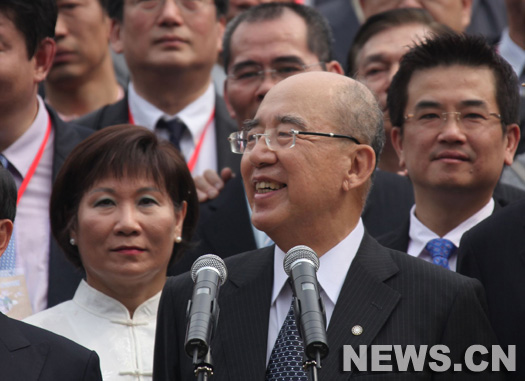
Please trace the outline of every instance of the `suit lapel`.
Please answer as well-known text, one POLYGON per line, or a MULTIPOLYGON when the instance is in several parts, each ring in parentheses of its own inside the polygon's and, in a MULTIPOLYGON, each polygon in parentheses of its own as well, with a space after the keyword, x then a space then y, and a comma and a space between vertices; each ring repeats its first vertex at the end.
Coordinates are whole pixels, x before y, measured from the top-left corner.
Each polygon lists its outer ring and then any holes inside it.
POLYGON ((44 343, 38 344, 31 344, 22 332, 18 328, 16 324, 24 324, 20 322, 14 322, 4 315, 0 313, 0 366, 2 374, 2 379, 15 379, 27 381, 38 380, 40 374, 46 360, 49 349, 48 345, 44 343))
MULTIPOLYGON (((239 266, 231 266, 232 270, 229 276, 228 286, 221 290, 219 305, 221 309, 219 323, 217 331, 220 344, 220 355, 224 357, 227 365, 228 375, 218 379, 239 380, 256 380, 266 373, 266 354, 269 317, 273 279, 273 256, 274 246, 249 253, 251 257, 239 266)), ((216 349, 215 342, 213 348, 216 349)))
POLYGON ((338 378, 348 379, 351 373, 342 373, 343 363, 342 351, 344 345, 352 345, 357 351, 358 345, 370 345, 393 311, 401 296, 397 291, 386 285, 384 281, 396 274, 399 269, 388 253, 387 249, 381 246, 366 233, 351 266, 336 304, 327 332, 329 348, 332 354, 323 361, 323 368, 320 373, 322 379, 334 380, 338 378), (353 334, 351 329, 355 326, 362 326, 362 333, 358 335, 353 334))

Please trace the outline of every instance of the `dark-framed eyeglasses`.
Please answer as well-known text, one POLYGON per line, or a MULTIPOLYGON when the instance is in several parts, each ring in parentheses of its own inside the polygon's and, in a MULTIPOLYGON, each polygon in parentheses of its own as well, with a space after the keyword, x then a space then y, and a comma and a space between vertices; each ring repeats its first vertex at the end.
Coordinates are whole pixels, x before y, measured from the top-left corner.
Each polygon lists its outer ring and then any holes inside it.
POLYGON ((251 152, 258 142, 261 137, 263 137, 269 149, 275 151, 294 147, 296 143, 296 137, 299 135, 305 135, 338 138, 348 139, 357 144, 361 144, 358 139, 352 136, 332 133, 328 133, 300 131, 293 129, 274 128, 269 130, 265 133, 258 133, 255 131, 242 131, 231 133, 228 139, 230 143, 232 152, 240 154, 251 152))
POLYGON ((310 68, 319 65, 324 68, 325 62, 319 62, 306 65, 298 62, 282 62, 275 65, 268 69, 263 69, 258 65, 242 65, 237 68, 233 68, 232 72, 227 75, 228 78, 243 85, 249 85, 261 83, 265 79, 266 75, 270 75, 275 81, 279 81, 291 76, 307 71, 310 68))
POLYGON ((442 128, 450 117, 454 119, 460 124, 467 129, 476 129, 480 127, 484 127, 491 123, 490 117, 498 118, 501 123, 501 115, 493 112, 487 112, 483 110, 471 110, 460 112, 445 112, 435 111, 421 110, 412 114, 408 114, 404 116, 405 121, 413 123, 426 128, 442 128))

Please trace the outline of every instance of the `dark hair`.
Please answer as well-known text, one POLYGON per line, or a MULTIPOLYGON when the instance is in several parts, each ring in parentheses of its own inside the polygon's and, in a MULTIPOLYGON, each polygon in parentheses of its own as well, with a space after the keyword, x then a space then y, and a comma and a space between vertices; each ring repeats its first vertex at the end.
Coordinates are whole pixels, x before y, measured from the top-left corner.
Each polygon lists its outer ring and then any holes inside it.
MULTIPOLYGON (((107 2, 107 7, 110 18, 114 19, 120 22, 124 21, 123 20, 123 16, 124 4, 125 0, 102 0, 107 2)), ((227 14, 228 8, 229 0, 213 0, 217 10, 217 17, 219 18, 224 16, 227 14)))
POLYGON ((435 21, 430 14, 425 9, 409 8, 404 8, 400 9, 395 9, 373 15, 359 28, 348 54, 346 76, 355 77, 357 70, 357 57, 365 44, 374 36, 386 30, 396 27, 413 24, 417 24, 426 26, 433 32, 437 34, 447 32, 453 32, 450 28, 435 21))
POLYGON ((17 195, 17 187, 14 180, 12 176, 7 169, 0 165, 0 219, 7 219, 14 222, 16 213, 17 195))
POLYGON ((32 58, 38 49, 41 42, 47 37, 54 38, 55 34, 55 28, 57 17, 57 8, 55 0, 3 0, 0 3, 0 11, 13 22, 16 28, 24 35, 29 60, 32 58))
POLYGON ((307 27, 307 45, 309 50, 317 56, 320 62, 330 62, 333 58, 332 48, 333 38, 331 28, 326 19, 317 11, 314 8, 294 3, 263 3, 247 10, 239 14, 228 23, 223 39, 223 50, 222 54, 225 71, 227 72, 231 57, 231 43, 232 35, 240 24, 244 22, 249 23, 253 23, 278 19, 282 16, 285 10, 288 9, 296 14, 303 19, 307 27))
POLYGON ((152 132, 145 128, 131 125, 119 125, 105 128, 95 133, 78 145, 67 158, 60 171, 54 184, 50 202, 50 216, 52 233, 70 261, 78 267, 82 268, 82 261, 77 247, 69 244, 71 229, 75 227, 79 205, 83 196, 97 181, 111 177, 119 179, 125 177, 151 177, 159 187, 166 190, 177 210, 183 202, 187 201, 187 210, 183 225, 182 235, 183 241, 179 244, 175 244, 170 264, 179 257, 182 250, 189 244, 198 219, 198 201, 194 183, 184 158, 168 141, 162 141, 152 132))
POLYGON ((489 68, 494 75, 495 91, 495 96, 501 118, 503 131, 506 131, 505 125, 518 123, 519 91, 518 79, 512 68, 486 41, 483 36, 471 36, 463 34, 447 33, 427 40, 416 45, 402 58, 399 69, 393 79, 388 91, 387 104, 391 120, 393 126, 403 127, 404 121, 404 115, 408 97, 407 89, 412 76, 416 71, 426 70, 438 67, 448 67, 454 65, 460 65, 475 68, 489 68))

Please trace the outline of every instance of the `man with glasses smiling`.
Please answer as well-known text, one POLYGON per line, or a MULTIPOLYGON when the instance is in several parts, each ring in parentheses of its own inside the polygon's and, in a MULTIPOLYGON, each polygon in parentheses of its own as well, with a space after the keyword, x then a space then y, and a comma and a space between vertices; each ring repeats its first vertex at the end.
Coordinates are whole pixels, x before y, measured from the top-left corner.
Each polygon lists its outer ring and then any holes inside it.
MULTIPOLYGON (((215 380, 308 381, 308 376, 302 368, 304 350, 299 342, 291 345, 290 354, 279 356, 274 348, 278 342, 290 340, 286 333, 296 325, 291 311, 292 291, 283 268, 285 253, 297 245, 307 245, 315 251, 321 262, 317 275, 325 308, 329 354, 322 361, 318 379, 334 381, 347 380, 354 375, 343 369, 343 345, 378 345, 446 345, 450 351, 447 355, 453 363, 460 362, 467 347, 472 344, 492 345, 495 339, 484 312, 481 286, 478 282, 381 246, 366 232, 360 217, 371 183, 371 177, 384 141, 383 118, 374 97, 364 85, 341 75, 319 71, 299 74, 279 82, 266 95, 253 119, 246 121, 242 131, 231 137, 233 151, 242 153, 241 172, 255 227, 267 233, 276 245, 226 258, 229 279, 222 285, 218 299, 221 312, 211 345, 215 380)), ((186 326, 186 306, 195 286, 187 273, 167 280, 159 307, 155 347, 153 380, 158 381, 193 379, 193 363, 183 349, 186 326)), ((409 372, 406 378, 431 379, 451 379, 451 373, 433 374, 427 367, 419 373, 409 372)), ((402 372, 381 372, 381 379, 404 380, 402 372)), ((377 379, 377 373, 362 371, 357 374, 364 379, 377 379)), ((483 372, 483 379, 500 379, 499 374, 483 372)), ((459 380, 466 375, 456 373, 459 380)))
POLYGON ((123 53, 130 71, 131 81, 125 98, 121 101, 105 107, 82 119, 78 123, 97 129, 112 125, 126 123, 141 125, 155 131, 161 136, 169 140, 182 152, 194 177, 209 169, 219 171, 226 166, 238 171, 240 158, 230 152, 227 141, 229 134, 237 129, 227 112, 223 99, 217 94, 211 80, 211 72, 221 48, 228 0, 111 0, 108 5, 108 12, 112 20, 111 35, 112 46, 116 52, 123 53))
POLYGON ((400 163, 405 166, 413 185, 415 200, 410 216, 403 225, 379 239, 385 246, 400 250, 455 271, 458 258, 456 251, 463 233, 509 202, 509 195, 502 191, 513 191, 508 187, 500 187, 500 192, 494 193, 504 166, 512 164, 520 135, 518 124, 518 81, 510 65, 503 59, 481 37, 447 34, 421 42, 404 56, 389 89, 387 102, 393 128, 392 141, 400 159, 400 163))

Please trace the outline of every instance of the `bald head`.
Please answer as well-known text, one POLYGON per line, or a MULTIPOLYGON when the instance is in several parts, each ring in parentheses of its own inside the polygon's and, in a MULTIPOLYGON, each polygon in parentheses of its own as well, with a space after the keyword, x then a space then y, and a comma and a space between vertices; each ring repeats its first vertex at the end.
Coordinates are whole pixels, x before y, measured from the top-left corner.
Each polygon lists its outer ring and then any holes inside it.
POLYGON ((361 142, 373 147, 377 159, 384 144, 385 138, 383 127, 383 117, 375 98, 366 86, 350 78, 334 73, 320 71, 303 73, 288 78, 275 85, 268 93, 261 104, 260 109, 267 103, 272 104, 294 100, 298 114, 303 115, 314 113, 313 118, 317 119, 319 123, 329 123, 335 128, 334 132, 355 136, 361 142))

